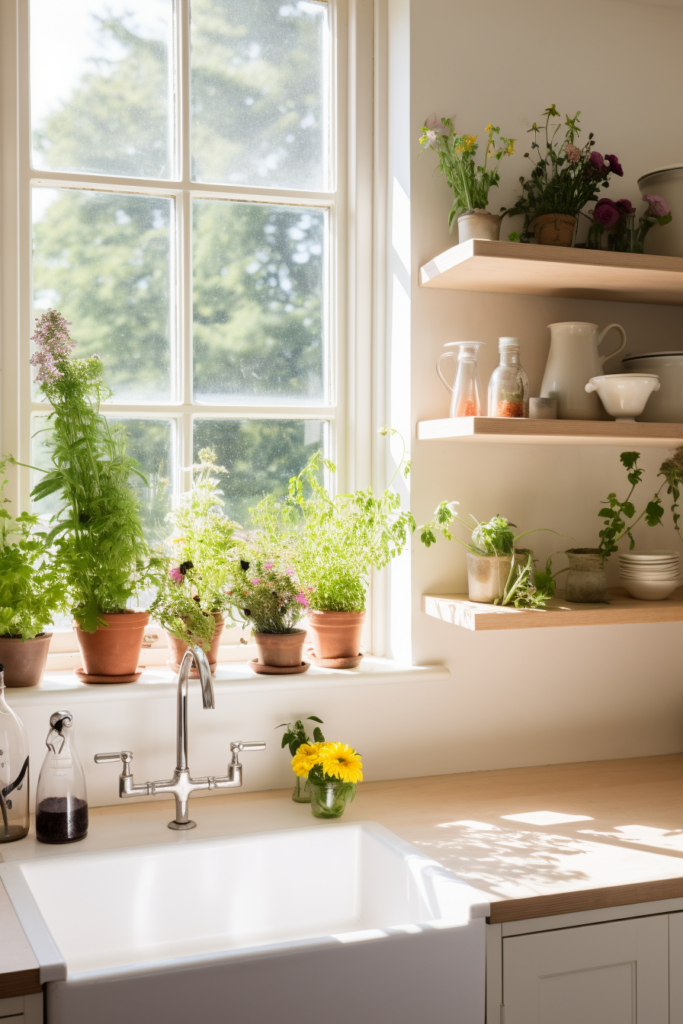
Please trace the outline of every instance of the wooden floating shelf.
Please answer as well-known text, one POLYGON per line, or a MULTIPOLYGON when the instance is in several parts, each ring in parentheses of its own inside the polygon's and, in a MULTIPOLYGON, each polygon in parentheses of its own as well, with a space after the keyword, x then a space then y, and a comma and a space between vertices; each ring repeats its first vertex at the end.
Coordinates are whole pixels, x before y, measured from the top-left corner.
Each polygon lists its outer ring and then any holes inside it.
POLYGON ((610 590, 610 604, 575 604, 555 597, 549 604, 548 610, 534 610, 495 606, 471 602, 466 595, 423 595, 422 610, 427 614, 442 621, 473 631, 480 631, 596 625, 594 626, 671 622, 683 622, 683 588, 678 588, 670 598, 662 601, 644 601, 630 598, 623 589, 610 590))
POLYGON ((661 304, 683 305, 683 258, 525 244, 503 241, 472 240, 450 248, 423 266, 420 272, 420 284, 425 287, 457 290, 661 304))
POLYGON ((570 445, 606 445, 624 447, 676 447, 683 444, 683 424, 657 423, 622 423, 610 421, 547 420, 482 416, 478 417, 455 417, 417 422, 417 440, 447 440, 459 442, 570 445))

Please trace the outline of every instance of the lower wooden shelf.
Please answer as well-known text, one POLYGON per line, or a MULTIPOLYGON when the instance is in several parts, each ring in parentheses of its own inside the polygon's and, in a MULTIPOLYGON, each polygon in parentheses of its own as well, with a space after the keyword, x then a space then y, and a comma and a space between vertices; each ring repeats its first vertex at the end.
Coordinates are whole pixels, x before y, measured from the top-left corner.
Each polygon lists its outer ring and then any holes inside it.
POLYGON ((610 445, 622 447, 676 447, 683 444, 683 424, 603 421, 547 420, 480 416, 476 417, 458 417, 420 421, 417 425, 417 440, 446 440, 464 443, 492 443, 574 445, 610 445))
POLYGON ((578 604, 564 601, 561 596, 553 599, 546 610, 534 610, 495 606, 471 602, 466 595, 423 595, 422 610, 427 614, 442 621, 473 631, 596 625, 600 626, 611 625, 668 622, 683 622, 683 586, 668 599, 661 601, 645 601, 633 599, 621 587, 610 590, 609 604, 578 604))

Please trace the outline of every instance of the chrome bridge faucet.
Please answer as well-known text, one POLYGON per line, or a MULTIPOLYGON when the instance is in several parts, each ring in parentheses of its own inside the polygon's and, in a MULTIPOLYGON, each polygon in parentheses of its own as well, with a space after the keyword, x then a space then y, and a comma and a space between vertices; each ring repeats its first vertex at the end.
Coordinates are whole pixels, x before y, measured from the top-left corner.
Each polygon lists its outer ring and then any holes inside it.
POLYGON ((196 790, 239 788, 242 784, 242 766, 239 760, 239 752, 247 750, 263 750, 266 746, 265 742, 230 742, 232 757, 225 777, 208 777, 193 779, 190 774, 188 764, 188 726, 187 711, 188 681, 193 659, 198 669, 204 709, 215 709, 214 692, 210 668, 206 656, 200 647, 194 645, 187 650, 182 660, 178 676, 177 703, 177 763, 171 780, 135 784, 131 770, 133 755, 131 751, 97 754, 93 759, 99 764, 123 761, 123 769, 119 779, 119 794, 121 798, 143 795, 173 794, 175 798, 176 812, 174 820, 168 823, 169 828, 175 830, 187 830, 196 827, 196 823, 188 818, 189 796, 196 790))

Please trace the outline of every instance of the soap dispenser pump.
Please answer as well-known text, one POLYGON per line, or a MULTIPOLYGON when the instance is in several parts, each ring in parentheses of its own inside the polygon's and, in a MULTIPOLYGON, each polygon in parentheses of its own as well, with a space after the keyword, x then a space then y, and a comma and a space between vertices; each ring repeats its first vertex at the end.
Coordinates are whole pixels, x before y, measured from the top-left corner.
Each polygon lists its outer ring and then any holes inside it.
POLYGON ((71 843, 85 838, 88 830, 88 807, 84 774, 73 743, 72 729, 73 717, 69 711, 57 711, 50 716, 50 728, 46 740, 47 752, 39 776, 36 798, 36 835, 40 842, 55 844, 71 843))

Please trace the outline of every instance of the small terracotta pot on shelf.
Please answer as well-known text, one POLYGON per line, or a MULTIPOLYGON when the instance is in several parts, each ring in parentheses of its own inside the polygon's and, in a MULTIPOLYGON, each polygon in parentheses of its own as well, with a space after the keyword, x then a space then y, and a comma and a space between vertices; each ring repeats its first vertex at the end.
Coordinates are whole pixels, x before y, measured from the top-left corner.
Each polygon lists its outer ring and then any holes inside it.
MULTIPOLYGON (((212 674, 215 673, 218 662, 218 653, 222 634, 224 627, 224 619, 220 613, 214 613, 215 625, 214 632, 209 651, 207 653, 207 657, 212 674)), ((170 653, 169 666, 178 672, 183 657, 189 646, 187 642, 176 638, 166 633, 167 641, 170 653)), ((189 678, 199 678, 199 673, 193 660, 189 678)))
POLYGON ((301 629, 290 633, 254 633, 254 638, 257 648, 259 664, 275 668, 300 670, 303 660, 303 649, 306 636, 306 630, 301 629))
POLYGON ((99 626, 95 632, 89 633, 82 630, 76 621, 76 632, 83 664, 83 671, 77 673, 84 682, 133 682, 140 674, 139 660, 146 628, 149 622, 149 614, 145 611, 126 610, 122 612, 104 613, 100 617, 108 624, 99 626))
POLYGON ((529 225, 533 231, 536 244, 568 247, 572 245, 576 223, 576 217, 564 214, 557 214, 549 213, 534 218, 529 225))
POLYGON ((310 638, 315 659, 321 663, 333 661, 353 661, 355 665, 338 664, 334 667, 355 667, 360 659, 361 649, 361 637, 367 611, 355 612, 340 612, 311 610, 307 616, 310 638))
POLYGON ((24 641, 18 637, 0 636, 0 662, 4 667, 4 679, 6 687, 35 687, 39 685, 43 677, 50 644, 52 637, 52 633, 42 632, 34 638, 24 641))

